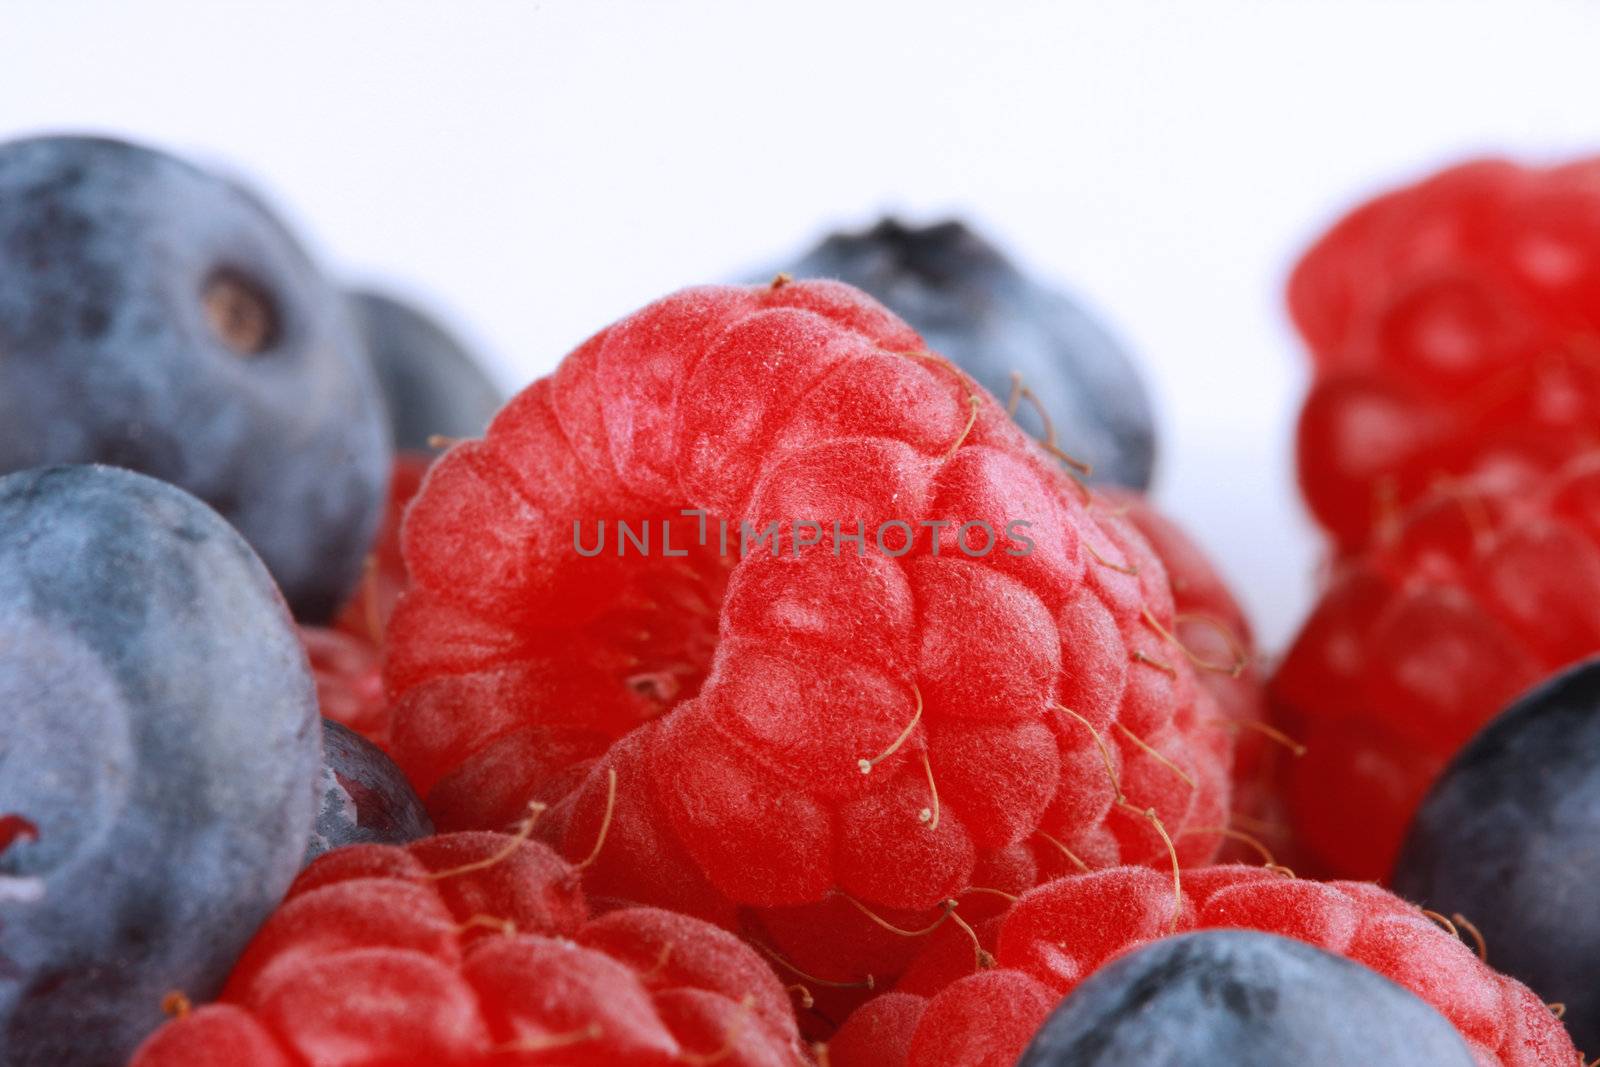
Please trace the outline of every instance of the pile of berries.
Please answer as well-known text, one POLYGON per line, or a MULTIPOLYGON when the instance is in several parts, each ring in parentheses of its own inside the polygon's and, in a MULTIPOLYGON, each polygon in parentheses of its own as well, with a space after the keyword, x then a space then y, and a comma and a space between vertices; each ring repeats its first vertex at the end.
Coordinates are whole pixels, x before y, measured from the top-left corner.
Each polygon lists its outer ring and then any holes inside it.
MULTIPOLYGON (((1538 991, 1492 968, 1504 922, 1486 940, 1463 914, 1495 905, 1486 882, 1465 895, 1448 873, 1471 861, 1472 783, 1499 782, 1537 758, 1596 691, 1586 677, 1527 699, 1510 739, 1470 751, 1447 774, 1469 783, 1430 801, 1401 870, 1439 912, 1367 883, 1311 881, 1279 864, 1388 865, 1409 817, 1456 750, 1525 686, 1600 645, 1600 468, 1555 427, 1549 394, 1496 408, 1490 434, 1454 342, 1398 325, 1400 289, 1444 314, 1467 289, 1416 298, 1414 272, 1465 274, 1486 290, 1502 275, 1553 291, 1516 290, 1527 328, 1575 331, 1583 267, 1515 228, 1582 200, 1577 168, 1530 176, 1504 167, 1440 180, 1453 198, 1345 224, 1296 276, 1293 302, 1320 361, 1314 405, 1367 426, 1322 390, 1405 392, 1408 404, 1440 384, 1412 358, 1444 359, 1454 427, 1391 436, 1394 469, 1326 459, 1322 415, 1307 415, 1307 480, 1341 561, 1325 603, 1269 686, 1246 617, 1200 548, 1143 496, 1156 446, 1142 388, 1121 349, 1076 307, 956 222, 920 230, 891 222, 828 240, 794 269, 848 276, 695 286, 602 329, 506 402, 450 334, 402 303, 333 286, 259 196, 188 164, 130 144, 60 137, 0 145, 0 1067, 998 1066, 1280 1061, 1287 1050, 1333 1061, 1575 1067, 1574 1033, 1592 1034, 1592 972, 1579 938, 1509 955, 1538 991), (1357 480, 1392 484, 1397 518, 1369 536, 1347 510, 1357 480)), ((1523 802, 1549 841, 1597 827, 1559 805, 1600 779, 1578 756, 1523 802)), ((1536 892, 1508 900, 1506 915, 1536 914, 1536 892)))
POLYGON ((1582 717, 1598 712, 1582 661, 1600 652, 1600 197, 1600 162, 1590 159, 1540 169, 1492 159, 1461 164, 1364 204, 1332 228, 1304 257, 1289 282, 1289 307, 1313 358, 1313 387, 1300 417, 1300 481, 1312 513, 1330 534, 1332 562, 1321 598, 1270 683, 1275 719, 1306 751, 1283 767, 1281 796, 1301 870, 1319 874, 1387 880, 1425 905, 1471 910, 1501 949, 1492 956, 1566 1011, 1566 1022, 1581 1045, 1600 1045, 1589 919, 1565 914, 1590 903, 1570 888, 1587 870, 1581 856, 1597 827, 1584 798, 1600 785, 1600 765, 1579 746, 1582 717), (1518 700, 1537 683, 1564 669, 1558 680, 1518 700))

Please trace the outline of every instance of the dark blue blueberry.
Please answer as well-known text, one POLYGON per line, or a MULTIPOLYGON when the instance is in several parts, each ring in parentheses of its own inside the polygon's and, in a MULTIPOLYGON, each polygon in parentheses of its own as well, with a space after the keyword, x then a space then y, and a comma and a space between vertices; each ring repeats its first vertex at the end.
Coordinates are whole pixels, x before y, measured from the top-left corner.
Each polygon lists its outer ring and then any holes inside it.
POLYGON ((1489 964, 1521 980, 1546 1000, 1566 1004, 1564 1020, 1577 1046, 1593 1054, 1600 1051, 1600 659, 1592 659, 1558 674, 1514 702, 1461 749, 1418 809, 1391 879, 1398 893, 1446 915, 1461 914, 1478 927, 1486 941, 1489 964))
POLYGON ((433 319, 411 305, 377 293, 357 292, 350 294, 351 305, 385 397, 396 447, 424 451, 431 436, 478 437, 506 399, 465 346, 433 319))
POLYGON ((0 473, 59 463, 105 463, 134 469, 180 486, 206 501, 243 532, 270 569, 298 617, 315 623, 331 617, 357 580, 383 507, 391 450, 382 400, 342 294, 322 277, 295 239, 252 193, 161 153, 115 141, 80 137, 45 137, 0 144, 0 473))
POLYGON ((115 467, 81 466, 23 472, 0 478, 0 812, 30 823, 0 854, 0 1067, 121 1067, 136 1042, 162 1021, 161 998, 176 989, 197 1000, 214 995, 240 951, 296 875, 311 832, 320 759, 316 694, 291 618, 262 563, 236 531, 199 500, 168 484, 115 467))
POLYGON ((1474 1060, 1454 1026, 1419 997, 1366 967, 1298 941, 1254 930, 1211 930, 1159 940, 1107 966, 1082 983, 1048 1018, 1018 1063, 1018 1067, 1438 1067, 1473 1067, 1474 1060))
POLYGON ((957 220, 918 228, 888 217, 862 233, 834 233, 783 271, 797 278, 825 277, 843 280, 871 294, 917 329, 933 349, 957 363, 1004 402, 1011 396, 1013 370, 1019 373, 1040 404, 1020 400, 1016 419, 1037 436, 1046 436, 1039 408, 1048 413, 1062 450, 1094 467, 1091 480, 1141 489, 1149 487, 1155 455, 1153 419, 1146 389, 1123 347, 1070 298, 1025 276, 998 249, 957 220))
POLYGON ((430 819, 402 772, 377 746, 334 720, 322 720, 323 758, 316 822, 304 862, 308 862, 327 851, 351 844, 403 844, 434 833, 430 819))

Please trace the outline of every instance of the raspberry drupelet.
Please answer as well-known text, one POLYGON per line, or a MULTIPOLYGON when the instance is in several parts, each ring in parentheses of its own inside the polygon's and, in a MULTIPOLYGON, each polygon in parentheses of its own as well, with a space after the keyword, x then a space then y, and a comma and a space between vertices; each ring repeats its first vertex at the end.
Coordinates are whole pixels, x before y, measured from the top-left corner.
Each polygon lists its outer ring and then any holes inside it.
POLYGON ((801 1067, 808 1062, 783 985, 753 949, 709 923, 647 907, 591 914, 580 886, 580 872, 545 846, 516 836, 477 832, 428 838, 407 846, 354 845, 325 854, 306 869, 240 959, 219 1002, 192 1010, 180 996, 171 997, 177 1017, 146 1040, 132 1067, 592 1067, 621 1063, 653 1067, 801 1067))
POLYGON ((571 856, 583 855, 609 814, 610 842, 585 879, 597 896, 682 910, 747 934, 784 967, 820 988, 882 986, 918 947, 889 928, 924 928, 976 883, 1015 893, 1057 873, 1137 859, 1206 863, 1227 820, 1232 736, 1175 633, 1173 594, 1160 560, 1134 526, 1090 494, 992 398, 873 300, 841 283, 777 281, 766 287, 697 287, 664 299, 597 334, 502 409, 483 440, 458 444, 435 464, 408 515, 401 540, 412 582, 389 625, 385 665, 394 752, 443 829, 504 828, 532 801, 551 805, 539 831, 571 856), (741 553, 742 533, 778 532, 741 553))
POLYGON ((897 988, 859 1007, 828 1046, 831 1067, 1010 1067, 1056 1004, 1105 963, 1169 934, 1212 928, 1252 929, 1291 937, 1365 965, 1421 997, 1456 1027, 1481 1067, 1575 1067, 1582 1061, 1554 1011, 1523 985, 1490 969, 1464 942, 1418 908, 1369 883, 1306 881, 1261 867, 1227 865, 1184 871, 1178 893, 1172 877, 1145 867, 1122 867, 1065 877, 1031 890, 979 931, 996 965, 974 973, 972 947, 953 931, 941 927, 897 988))
POLYGON ((1307 747, 1303 758, 1286 763, 1285 798, 1301 853, 1296 862, 1316 875, 1386 878, 1406 827, 1427 789, 1457 750, 1516 696, 1553 670, 1600 650, 1600 454, 1577 458, 1530 491, 1504 491, 1463 483, 1441 487, 1411 510, 1384 544, 1340 567, 1270 683, 1275 713, 1284 729, 1307 747))
POLYGON ((1313 245, 1294 272, 1287 292, 1291 314, 1314 359, 1313 387, 1301 415, 1298 438, 1300 480, 1311 510, 1345 554, 1356 550, 1441 477, 1488 478, 1512 487, 1600 443, 1600 160, 1537 169, 1494 159, 1461 164, 1361 205, 1313 245))

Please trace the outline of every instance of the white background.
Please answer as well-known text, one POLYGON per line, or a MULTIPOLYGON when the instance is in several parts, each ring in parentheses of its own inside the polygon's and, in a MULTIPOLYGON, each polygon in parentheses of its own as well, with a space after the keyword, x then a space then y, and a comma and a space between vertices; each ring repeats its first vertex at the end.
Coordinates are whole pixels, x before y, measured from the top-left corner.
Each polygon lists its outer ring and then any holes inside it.
POLYGON ((1585 2, 1279 2, 1002 4, 996 2, 528 3, 302 0, 269 4, 0 0, 0 135, 65 128, 114 132, 177 149, 249 175, 279 199, 337 271, 423 296, 481 346, 508 387, 549 369, 572 344, 619 314, 683 284, 722 279, 795 251, 833 224, 863 225, 888 208, 918 219, 964 213, 1037 271, 1074 288, 1134 347, 1157 394, 1164 445, 1158 496, 1220 558, 1272 648, 1281 647, 1308 606, 1318 550, 1293 493, 1289 446, 1302 362, 1281 310, 1281 279, 1296 253, 1341 207, 1374 188, 1467 153, 1498 150, 1542 157, 1600 149, 1600 8, 1585 2))

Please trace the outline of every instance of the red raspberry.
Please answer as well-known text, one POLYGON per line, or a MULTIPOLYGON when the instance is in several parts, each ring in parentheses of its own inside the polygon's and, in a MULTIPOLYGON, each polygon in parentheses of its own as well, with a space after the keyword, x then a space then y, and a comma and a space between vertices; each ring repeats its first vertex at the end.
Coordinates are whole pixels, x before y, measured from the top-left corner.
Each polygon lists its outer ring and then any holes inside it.
POLYGON ((434 458, 431 454, 397 451, 389 483, 389 495, 376 539, 367 560, 361 584, 334 624, 339 630, 377 646, 382 644, 385 627, 402 591, 408 583, 400 542, 400 532, 405 511, 420 489, 424 477, 434 458))
POLYGON ((649 908, 626 909, 591 918, 579 885, 579 872, 543 845, 500 834, 470 833, 428 838, 405 847, 354 845, 324 855, 307 868, 240 958, 219 1003, 185 1013, 144 1042, 132 1067, 494 1067, 527 1064, 595 1065, 720 1063, 748 1067, 791 1067, 805 1062, 786 992, 764 961, 734 936, 698 920, 649 908))
POLYGON ((1303 857, 1317 873, 1366 878, 1387 877, 1410 817, 1445 763, 1484 723, 1542 676, 1600 649, 1600 455, 1575 460, 1530 493, 1501 492, 1460 485, 1441 489, 1413 509, 1394 534, 1394 540, 1341 567, 1271 682, 1273 700, 1284 728, 1307 746, 1307 754, 1287 766, 1286 798, 1303 857))
POLYGON ((390 494, 377 538, 368 557, 362 582, 331 628, 303 626, 299 630, 313 671, 322 715, 356 731, 387 751, 389 728, 388 703, 382 683, 379 654, 388 620, 407 581, 399 540, 403 514, 418 491, 433 456, 404 452, 397 453, 390 481, 390 494))
POLYGON ((1173 595, 1160 562, 1133 526, 1095 503, 978 387, 878 304, 838 282, 687 289, 599 333, 505 407, 482 440, 457 445, 434 466, 404 525, 404 554, 414 582, 393 617, 384 675, 394 703, 394 751, 443 828, 501 827, 532 799, 553 805, 542 831, 580 855, 614 807, 610 844, 586 878, 600 895, 683 910, 748 932, 795 968, 831 982, 860 983, 893 975, 912 949, 865 913, 905 926, 928 922, 976 879, 1015 890, 1077 865, 1165 856, 1163 828, 1188 864, 1208 861, 1227 813, 1229 735, 1173 637, 1173 595), (654 552, 581 556, 574 547, 575 522, 586 546, 618 519, 650 530, 654 552), (719 519, 733 532, 778 524, 781 555, 718 546, 719 519), (915 532, 909 546, 891 527, 883 549, 830 541, 836 520, 846 533, 900 520, 915 532), (985 520, 1001 543, 980 559, 960 551, 957 523, 985 520), (800 519, 825 524, 830 540, 795 552, 800 519), (1009 521, 1030 521, 1031 554, 1009 555, 1009 521), (705 511, 705 545, 683 508, 705 511))
POLYGON ((1512 486, 1600 442, 1600 174, 1600 160, 1540 170, 1491 159, 1459 166, 1360 207, 1331 230, 1302 260, 1289 283, 1289 307, 1316 360, 1314 383, 1299 423, 1300 478, 1312 511, 1346 552, 1359 548, 1394 510, 1416 500, 1442 475, 1490 478, 1512 486))
POLYGON ((1165 567, 1173 590, 1176 638, 1205 668, 1195 676, 1214 698, 1221 725, 1236 732, 1238 740, 1234 750, 1230 841, 1221 850, 1225 857, 1249 858, 1258 851, 1262 841, 1281 851, 1288 848, 1286 820, 1278 794, 1275 758, 1282 749, 1299 752, 1299 745, 1269 726, 1266 694, 1251 627, 1243 611, 1207 555, 1175 522, 1158 512, 1143 495, 1111 488, 1104 494, 1147 539, 1165 567))
POLYGON ((1363 964, 1412 991, 1453 1022, 1483 1067, 1568 1067, 1581 1061, 1558 1018, 1525 986, 1488 968, 1472 951, 1413 906, 1370 883, 1302 881, 1258 867, 1222 866, 1185 871, 1178 897, 1171 877, 1144 867, 1122 867, 1062 878, 1028 892, 1005 913, 990 938, 994 966, 976 969, 970 940, 943 927, 897 990, 866 1003, 845 1024, 829 1047, 831 1067, 1005 1067, 1014 1063, 1055 1004, 1103 964, 1169 934, 1209 928, 1248 928, 1292 937, 1363 964))
POLYGON ((302 626, 299 632, 311 666, 321 713, 324 717, 338 722, 386 749, 388 745, 388 704, 382 684, 378 649, 367 641, 336 629, 302 626))

